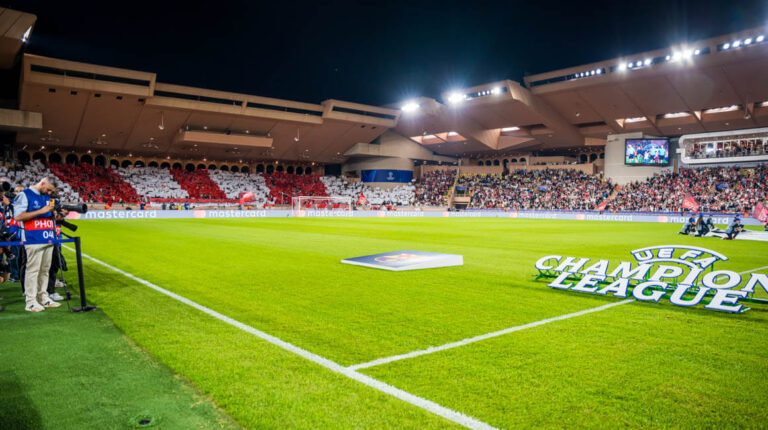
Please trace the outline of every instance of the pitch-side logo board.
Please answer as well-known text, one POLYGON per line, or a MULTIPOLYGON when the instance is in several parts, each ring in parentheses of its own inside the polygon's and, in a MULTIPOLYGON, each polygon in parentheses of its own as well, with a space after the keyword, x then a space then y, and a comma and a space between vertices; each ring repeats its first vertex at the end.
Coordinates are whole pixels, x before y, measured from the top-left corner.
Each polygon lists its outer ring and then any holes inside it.
POLYGON ((705 309, 737 313, 748 310, 738 301, 750 298, 758 286, 768 293, 768 274, 751 273, 744 287, 738 288, 743 282, 742 274, 729 270, 715 270, 715 263, 729 260, 726 256, 714 251, 698 247, 669 245, 642 248, 630 251, 636 262, 621 261, 616 266, 608 260, 595 260, 570 256, 550 255, 541 258, 534 264, 539 273, 539 278, 555 278, 547 285, 552 288, 592 294, 607 295, 624 298, 631 297, 639 301, 656 302, 664 299, 677 306, 690 307, 703 304, 705 309))

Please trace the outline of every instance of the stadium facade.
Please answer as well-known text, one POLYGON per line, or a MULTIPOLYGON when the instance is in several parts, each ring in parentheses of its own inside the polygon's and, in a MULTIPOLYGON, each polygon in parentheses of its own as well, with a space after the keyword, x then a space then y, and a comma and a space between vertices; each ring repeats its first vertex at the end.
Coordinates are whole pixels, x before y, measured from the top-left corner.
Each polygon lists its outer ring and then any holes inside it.
POLYGON ((175 85, 158 81, 157 74, 25 54, 26 44, 34 34, 35 15, 0 8, 0 32, 3 36, 0 58, 5 84, 18 90, 13 96, 6 93, 0 117, 4 160, 10 161, 72 164, 85 163, 97 166, 215 169, 249 172, 324 173, 359 178, 367 171, 394 172, 413 171, 416 178, 429 171, 460 165, 461 173, 482 174, 516 170, 567 168, 590 174, 600 174, 618 184, 648 178, 654 174, 690 164, 757 163, 768 159, 765 149, 768 123, 768 81, 762 77, 768 66, 767 30, 758 28, 719 37, 526 77, 522 83, 508 80, 447 91, 438 98, 422 97, 385 108, 331 99, 314 104, 175 85), (631 166, 625 160, 626 139, 670 138, 666 153, 669 162, 656 166, 631 166), (747 139, 761 147, 743 158, 728 151, 731 142, 747 139), (718 152, 717 157, 695 157, 696 148, 718 152))

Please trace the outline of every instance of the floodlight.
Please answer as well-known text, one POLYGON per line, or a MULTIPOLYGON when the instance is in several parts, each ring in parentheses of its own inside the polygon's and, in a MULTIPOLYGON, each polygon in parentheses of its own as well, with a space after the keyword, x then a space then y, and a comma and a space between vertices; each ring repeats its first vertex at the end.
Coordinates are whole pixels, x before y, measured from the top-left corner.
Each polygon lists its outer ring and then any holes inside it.
POLYGON ((726 50, 730 48, 730 44, 729 43, 725 43, 722 48, 724 49, 722 50, 726 50))
POLYGON ((521 129, 520 128, 516 126, 512 126, 514 127, 506 127, 501 129, 502 133, 503 132, 517 131, 521 129))
POLYGON ((29 39, 31 33, 32 27, 29 27, 26 31, 22 36, 21 41, 21 43, 26 43, 29 39))
POLYGON ((755 41, 758 42, 763 42, 764 38, 764 36, 762 35, 760 35, 756 37, 755 41))
POLYGON ((602 73, 602 69, 597 69, 596 71, 596 75, 597 73, 598 75, 602 73))
POLYGON ((693 51, 691 50, 685 50, 683 54, 684 58, 689 59, 693 56, 693 51))
POLYGON ((644 61, 644 65, 650 65, 652 60, 650 59, 645 59, 644 61))
POLYGON ((668 55, 664 58, 668 61, 672 60, 671 59, 671 57, 672 56, 668 55))
POLYGON ((702 52, 698 49, 697 49, 694 51, 694 55, 698 55, 702 52))
POLYGON ((744 45, 748 45, 752 43, 752 39, 750 38, 748 38, 744 40, 744 45))
POLYGON ((737 40, 733 42, 732 45, 733 48, 737 48, 741 45, 741 41, 739 40, 737 40))
POLYGON ((420 105, 415 102, 411 101, 412 102, 407 102, 401 106, 401 110, 406 113, 410 113, 415 111, 419 109, 420 105))
POLYGON ((449 94, 447 101, 452 104, 456 104, 460 103, 465 100, 465 95, 461 93, 456 92, 452 92, 454 93, 449 94))
POLYGON ((625 63, 621 63, 620 65, 619 63, 618 70, 621 71, 625 71, 627 68, 627 64, 625 63))
POLYGON ((502 88, 500 87, 494 87, 491 91, 492 94, 496 95, 501 94, 502 90, 502 88))

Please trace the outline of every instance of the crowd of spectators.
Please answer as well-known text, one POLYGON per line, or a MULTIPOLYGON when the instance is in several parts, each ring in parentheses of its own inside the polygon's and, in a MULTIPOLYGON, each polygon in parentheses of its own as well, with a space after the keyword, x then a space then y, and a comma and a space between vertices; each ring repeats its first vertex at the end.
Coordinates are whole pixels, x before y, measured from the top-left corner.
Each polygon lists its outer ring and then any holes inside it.
POLYGON ((179 169, 174 169, 169 172, 174 180, 179 184, 181 188, 187 192, 189 197, 195 199, 225 199, 226 195, 210 177, 207 169, 199 169, 191 171, 179 169))
POLYGON ((270 198, 278 205, 291 205, 293 197, 304 196, 328 196, 324 184, 320 179, 320 175, 298 175, 281 172, 275 172, 264 176, 266 183, 270 190, 270 198))
POLYGON ((688 195, 694 198, 701 211, 738 213, 751 211, 756 204, 768 200, 768 165, 762 165, 757 167, 747 168, 732 167, 685 169, 680 169, 678 173, 666 172, 654 176, 646 180, 628 184, 619 188, 614 198, 609 201, 608 208, 614 210, 672 212, 683 212, 682 201, 688 195))
POLYGON ((270 196, 270 190, 266 183, 263 175, 255 173, 251 173, 233 172, 217 170, 209 170, 210 177, 226 195, 227 199, 238 199, 243 192, 253 192, 254 198, 250 204, 257 207, 265 207, 263 206, 274 204, 274 200, 270 196))
MULTIPOLYGON (((4 179, 12 185, 16 187, 20 186, 26 188, 39 182, 41 178, 48 176, 53 176, 53 173, 38 160, 34 160, 30 164, 26 165, 18 164, 10 167, 0 166, 0 180, 4 179)), ((57 192, 59 199, 68 202, 80 202, 81 199, 77 192, 66 182, 60 181, 57 192)))
POLYGON ((419 205, 424 206, 443 206, 447 205, 448 191, 454 184, 456 176, 456 170, 451 169, 447 170, 437 170, 428 172, 420 178, 415 187, 415 198, 419 205))
POLYGON ((471 197, 469 207, 486 209, 539 210, 593 210, 610 196, 612 187, 610 182, 605 182, 594 175, 589 175, 577 170, 569 169, 547 169, 528 171, 521 170, 511 172, 506 175, 464 175, 459 177, 457 185, 465 187, 471 197))
POLYGON ((768 154, 768 138, 752 138, 739 140, 720 142, 701 142, 686 144, 686 156, 699 159, 704 158, 717 158, 764 155, 768 154))
POLYGON ((331 176, 322 176, 321 180, 325 185, 328 194, 334 196, 346 196, 352 199, 353 204, 357 204, 361 195, 365 197, 363 206, 411 206, 415 203, 414 194, 415 186, 412 184, 407 184, 399 185, 391 189, 383 189, 379 187, 372 187, 360 182, 347 181, 339 177, 331 176))
POLYGON ((145 199, 157 198, 164 199, 185 199, 189 198, 189 194, 175 181, 167 169, 161 169, 153 167, 129 167, 118 169, 119 175, 134 188, 139 195, 145 199))
POLYGON ((121 203, 138 203, 140 198, 135 189, 121 178, 116 171, 110 168, 106 168, 85 163, 77 164, 60 164, 52 163, 49 170, 57 177, 65 182, 75 189, 82 200, 87 203, 104 203, 108 204, 121 203))
POLYGON ((616 187, 599 177, 570 169, 522 170, 493 175, 463 175, 456 179, 456 170, 430 171, 416 182, 385 189, 333 176, 296 175, 284 173, 258 174, 200 170, 193 172, 171 171, 150 167, 106 168, 86 164, 72 165, 52 164, 50 171, 40 161, 35 160, 31 164, 8 167, 0 166, 0 177, 12 184, 26 187, 37 182, 41 177, 52 174, 61 179, 58 192, 61 200, 94 203, 137 203, 141 201, 190 201, 233 202, 244 192, 253 192, 256 200, 251 203, 257 208, 291 204, 291 198, 297 196, 347 196, 356 204, 372 207, 390 206, 407 207, 446 206, 449 192, 455 181, 457 195, 470 197, 468 208, 524 210, 595 210, 618 211, 683 212, 683 198, 694 199, 700 211, 737 213, 750 212, 758 202, 768 203, 768 166, 680 169, 677 173, 666 171, 645 180, 616 187))

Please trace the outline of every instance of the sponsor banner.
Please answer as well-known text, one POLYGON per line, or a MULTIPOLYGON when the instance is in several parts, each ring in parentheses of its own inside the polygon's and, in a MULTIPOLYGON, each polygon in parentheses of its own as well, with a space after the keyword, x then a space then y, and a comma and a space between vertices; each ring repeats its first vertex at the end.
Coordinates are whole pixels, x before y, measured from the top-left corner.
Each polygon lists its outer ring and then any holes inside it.
POLYGON ((380 169, 375 170, 361 170, 361 182, 382 182, 405 183, 411 182, 413 178, 413 170, 402 170, 380 169))
MULTIPOLYGON (((441 218, 515 218, 565 220, 633 222, 641 222, 683 224, 687 221, 687 217, 668 213, 646 213, 640 214, 634 213, 618 214, 594 212, 520 211, 487 210, 455 211, 426 211, 408 210, 380 211, 360 210, 356 211, 342 210, 307 210, 299 211, 298 216, 310 218, 343 217, 413 218, 432 217, 441 218)), ((160 210, 92 210, 85 214, 70 212, 68 218, 73 219, 118 220, 122 219, 205 218, 259 218, 292 217, 297 216, 297 212, 290 210, 169 210, 164 211, 160 210)), ((728 225, 734 216, 713 215, 713 222, 719 225, 728 225)), ((753 218, 742 217, 742 225, 762 225, 759 221, 753 218)))

